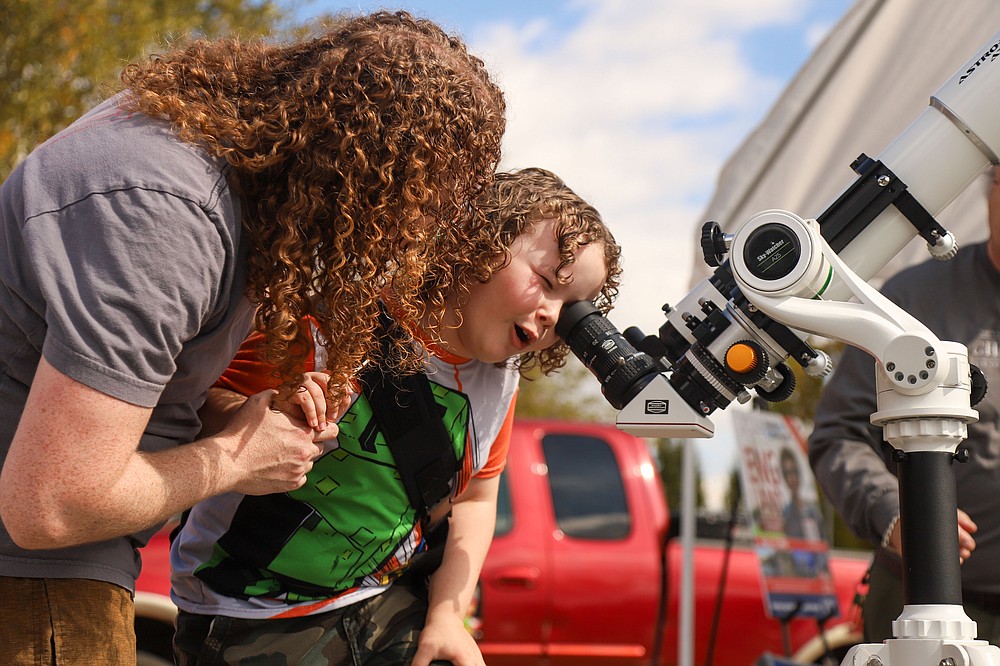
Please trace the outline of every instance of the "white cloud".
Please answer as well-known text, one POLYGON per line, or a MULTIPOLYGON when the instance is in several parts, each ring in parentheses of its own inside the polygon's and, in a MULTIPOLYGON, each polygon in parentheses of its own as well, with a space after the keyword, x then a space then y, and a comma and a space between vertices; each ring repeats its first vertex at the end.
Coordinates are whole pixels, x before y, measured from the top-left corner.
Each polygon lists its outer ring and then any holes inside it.
POLYGON ((509 123, 504 145, 504 167, 544 166, 556 172, 600 210, 623 246, 626 270, 618 308, 611 318, 621 327, 637 323, 649 334, 662 324, 661 304, 684 296, 701 221, 698 217, 713 189, 719 167, 777 96, 783 83, 756 72, 749 66, 744 43, 749 32, 760 27, 801 20, 802 3, 795 0, 709 0, 696 3, 622 2, 615 0, 577 0, 572 6, 581 16, 570 30, 541 18, 521 27, 511 23, 495 23, 471 38, 474 50, 484 58, 508 96, 509 123))
POLYGON ((812 49, 816 49, 825 38, 833 27, 833 24, 826 22, 819 22, 808 25, 804 30, 805 38, 805 43, 812 49))

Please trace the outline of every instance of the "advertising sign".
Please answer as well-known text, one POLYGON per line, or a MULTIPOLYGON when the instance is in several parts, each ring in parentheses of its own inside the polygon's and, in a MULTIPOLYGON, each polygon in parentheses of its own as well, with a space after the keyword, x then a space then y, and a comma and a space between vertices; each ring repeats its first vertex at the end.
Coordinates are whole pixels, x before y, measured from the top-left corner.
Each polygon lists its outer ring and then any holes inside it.
POLYGON ((805 453, 805 437, 801 423, 796 418, 768 412, 754 411, 741 416, 737 437, 742 485, 748 510, 751 516, 754 541, 760 564, 768 615, 775 618, 802 617, 829 618, 840 613, 828 565, 829 546, 824 533, 824 523, 819 508, 816 487, 805 453))

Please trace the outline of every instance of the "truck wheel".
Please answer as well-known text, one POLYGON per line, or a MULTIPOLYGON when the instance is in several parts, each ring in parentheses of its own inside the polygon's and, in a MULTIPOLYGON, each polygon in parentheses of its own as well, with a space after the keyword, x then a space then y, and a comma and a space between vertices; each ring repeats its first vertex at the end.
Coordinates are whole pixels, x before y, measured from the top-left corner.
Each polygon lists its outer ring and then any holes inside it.
POLYGON ((819 636, 815 636, 800 648, 792 658, 795 663, 824 665, 829 664, 839 665, 850 649, 863 641, 862 635, 852 627, 849 621, 833 626, 825 631, 825 641, 819 636), (827 648, 832 658, 826 658, 827 648))

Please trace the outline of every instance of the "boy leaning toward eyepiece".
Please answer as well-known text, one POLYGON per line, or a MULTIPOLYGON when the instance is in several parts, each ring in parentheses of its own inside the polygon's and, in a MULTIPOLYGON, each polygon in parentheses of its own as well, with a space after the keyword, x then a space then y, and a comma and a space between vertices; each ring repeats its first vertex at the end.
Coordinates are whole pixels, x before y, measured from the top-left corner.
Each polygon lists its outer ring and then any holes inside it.
MULTIPOLYGON (((180 610, 174 652, 180 664, 235 663, 252 656, 279 655, 289 664, 411 663, 420 666, 444 659, 457 666, 482 666, 482 655, 463 623, 493 534, 500 471, 505 466, 519 373, 535 366, 548 373, 563 365, 568 348, 555 336, 554 327, 564 303, 591 299, 606 312, 617 294, 621 251, 597 212, 550 172, 534 168, 499 175, 475 203, 496 231, 495 258, 482 274, 465 276, 447 293, 442 316, 428 310, 411 319, 398 309, 391 293, 385 298, 387 335, 402 335, 424 358, 419 380, 430 386, 433 418, 443 424, 444 451, 454 452, 455 464, 440 502, 424 508, 406 489, 411 473, 394 440, 398 422, 409 418, 403 408, 421 389, 407 387, 392 393, 388 401, 372 389, 382 372, 394 382, 409 382, 388 357, 362 370, 349 405, 328 405, 322 327, 308 318, 301 325, 314 340, 302 386, 279 404, 320 430, 335 422, 339 432, 314 462, 302 489, 254 498, 234 494, 205 501, 194 507, 172 545, 173 597, 180 610), (427 548, 441 532, 439 523, 447 526, 441 551, 427 548), (440 551, 440 566, 427 564, 440 551)), ((257 355, 259 336, 247 340, 207 404, 217 423, 233 405, 233 391, 248 395, 274 384, 270 368, 257 355)), ((417 439, 422 448, 436 445, 428 434, 417 439)))

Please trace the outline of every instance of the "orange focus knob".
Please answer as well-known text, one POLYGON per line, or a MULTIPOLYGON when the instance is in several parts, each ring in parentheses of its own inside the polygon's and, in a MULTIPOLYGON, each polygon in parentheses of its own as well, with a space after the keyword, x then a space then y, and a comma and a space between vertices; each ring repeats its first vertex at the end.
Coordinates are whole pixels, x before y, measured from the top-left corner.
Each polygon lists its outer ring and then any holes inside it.
POLYGON ((757 353, 750 345, 743 343, 736 343, 731 346, 726 353, 725 360, 728 367, 733 371, 740 374, 745 374, 754 370, 758 363, 759 359, 757 353))

